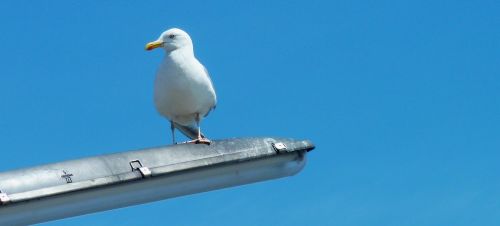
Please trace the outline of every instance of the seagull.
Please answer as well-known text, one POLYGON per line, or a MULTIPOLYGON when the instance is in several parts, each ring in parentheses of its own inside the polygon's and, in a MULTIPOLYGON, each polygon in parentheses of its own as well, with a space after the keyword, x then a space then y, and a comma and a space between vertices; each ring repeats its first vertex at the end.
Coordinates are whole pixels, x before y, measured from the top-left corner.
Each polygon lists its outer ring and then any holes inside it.
POLYGON ((212 142, 201 133, 200 124, 201 120, 208 115, 208 113, 216 107, 216 94, 208 72, 204 66, 196 59, 191 38, 185 31, 177 28, 172 28, 163 32, 157 40, 147 44, 145 49, 149 51, 158 48, 162 48, 165 52, 165 56, 158 69, 154 85, 154 101, 156 108, 159 113, 170 121, 173 142, 175 145, 175 127, 192 139, 194 139, 186 143, 198 143, 209 144, 212 142))

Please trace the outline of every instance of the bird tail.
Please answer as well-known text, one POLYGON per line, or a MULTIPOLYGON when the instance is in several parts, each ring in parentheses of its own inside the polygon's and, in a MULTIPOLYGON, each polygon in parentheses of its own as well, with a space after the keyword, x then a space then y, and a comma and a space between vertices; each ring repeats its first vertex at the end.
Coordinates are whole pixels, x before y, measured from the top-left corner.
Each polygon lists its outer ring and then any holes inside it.
MULTIPOLYGON (((198 128, 194 126, 185 126, 174 122, 174 126, 182 133, 186 136, 190 138, 191 139, 197 139, 198 137, 198 128)), ((201 132, 201 137, 204 138, 206 138, 204 134, 202 133, 201 132)))

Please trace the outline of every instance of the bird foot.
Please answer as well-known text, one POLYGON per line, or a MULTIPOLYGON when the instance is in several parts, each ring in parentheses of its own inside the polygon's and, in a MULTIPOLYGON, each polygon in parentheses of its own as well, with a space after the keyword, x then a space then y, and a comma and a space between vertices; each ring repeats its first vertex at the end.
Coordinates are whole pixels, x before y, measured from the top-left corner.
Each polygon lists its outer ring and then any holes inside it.
POLYGON ((209 145, 211 144, 211 141, 209 139, 205 138, 199 138, 197 139, 192 140, 190 141, 185 142, 187 143, 200 144, 204 144, 209 145))

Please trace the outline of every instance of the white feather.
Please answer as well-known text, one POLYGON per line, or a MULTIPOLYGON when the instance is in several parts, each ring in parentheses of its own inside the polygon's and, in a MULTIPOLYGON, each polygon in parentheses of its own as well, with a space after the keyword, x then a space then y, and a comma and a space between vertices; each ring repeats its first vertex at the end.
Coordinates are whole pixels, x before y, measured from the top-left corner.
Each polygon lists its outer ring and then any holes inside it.
POLYGON ((216 104, 216 94, 209 76, 204 66, 195 58, 191 39, 187 33, 179 29, 174 28, 166 31, 160 37, 158 41, 162 41, 166 54, 158 70, 154 86, 154 102, 159 113, 172 121, 181 125, 191 125, 195 123, 196 115, 200 114, 200 121, 216 104))

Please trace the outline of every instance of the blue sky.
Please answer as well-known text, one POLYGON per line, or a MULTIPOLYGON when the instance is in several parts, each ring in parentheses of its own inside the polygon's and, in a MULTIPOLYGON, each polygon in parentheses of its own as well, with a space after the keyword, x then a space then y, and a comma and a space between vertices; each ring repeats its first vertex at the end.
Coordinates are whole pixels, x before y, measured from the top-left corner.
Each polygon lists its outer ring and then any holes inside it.
POLYGON ((169 124, 155 112, 152 100, 153 79, 163 51, 146 52, 143 45, 155 39, 167 28, 179 27, 189 32, 194 42, 196 55, 211 73, 218 95, 218 107, 203 123, 203 130, 213 139, 252 136, 274 136, 311 139, 318 146, 308 157, 308 165, 301 173, 293 177, 204 193, 52 222, 42 225, 274 225, 278 226, 329 225, 497 225, 500 220, 500 77, 500 3, 496 1, 423 1, 241 1, 196 2, 192 1, 151 1, 145 2, 119 1, 82 2, 78 1, 24 2, 20 1, 4 2, 0 8, 1 33, 0 41, 0 141, 2 152, 0 171, 99 154, 170 144, 169 124))

